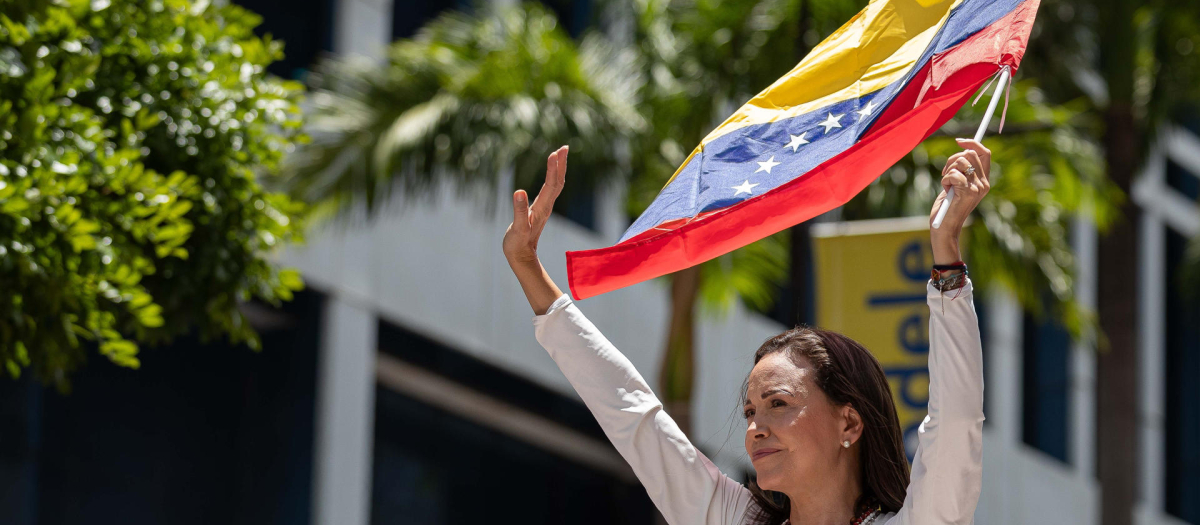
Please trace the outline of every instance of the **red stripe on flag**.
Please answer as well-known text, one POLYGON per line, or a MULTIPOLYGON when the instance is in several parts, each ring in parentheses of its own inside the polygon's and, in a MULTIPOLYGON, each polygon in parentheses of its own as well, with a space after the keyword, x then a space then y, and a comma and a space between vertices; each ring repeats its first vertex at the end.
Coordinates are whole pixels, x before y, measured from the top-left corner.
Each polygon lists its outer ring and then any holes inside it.
MULTIPOLYGON (((602 249, 566 252, 568 279, 573 298, 580 300, 681 270, 724 254, 844 204, 953 116, 997 69, 997 61, 966 63, 966 57, 989 57, 996 48, 996 39, 1012 33, 999 34, 991 29, 1019 22, 1032 23, 1038 0, 1028 0, 1011 13, 943 54, 941 61, 930 61, 900 94, 898 100, 915 100, 922 89, 926 88, 922 101, 913 109, 902 112, 894 102, 891 108, 897 112, 889 121, 877 122, 873 131, 851 147, 805 174, 762 195, 720 210, 702 218, 686 219, 658 226, 663 229, 684 222, 675 229, 648 238, 636 239, 602 249), (934 67, 942 68, 947 64, 956 64, 958 71, 939 70, 940 83, 926 86, 934 67), (1009 17, 1019 14, 1023 19, 1015 21, 1009 17), (1027 4, 1033 4, 1032 9, 1021 9, 1027 4)), ((1016 68, 1022 55, 1009 52, 999 57, 999 64, 1016 68)))

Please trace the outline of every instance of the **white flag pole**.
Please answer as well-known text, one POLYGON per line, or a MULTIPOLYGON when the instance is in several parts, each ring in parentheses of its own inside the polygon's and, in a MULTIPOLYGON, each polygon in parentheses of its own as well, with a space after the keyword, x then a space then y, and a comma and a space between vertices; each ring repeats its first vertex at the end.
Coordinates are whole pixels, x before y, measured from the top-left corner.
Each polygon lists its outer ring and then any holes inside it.
MULTIPOLYGON (((1001 75, 992 96, 982 121, 973 139, 978 142, 982 140, 999 101, 1001 92, 1004 90, 1010 78, 1010 68, 1004 67, 1001 72, 1001 75)), ((932 223, 932 228, 939 229, 954 197, 954 189, 952 186, 947 192, 946 197, 942 203, 932 223)))

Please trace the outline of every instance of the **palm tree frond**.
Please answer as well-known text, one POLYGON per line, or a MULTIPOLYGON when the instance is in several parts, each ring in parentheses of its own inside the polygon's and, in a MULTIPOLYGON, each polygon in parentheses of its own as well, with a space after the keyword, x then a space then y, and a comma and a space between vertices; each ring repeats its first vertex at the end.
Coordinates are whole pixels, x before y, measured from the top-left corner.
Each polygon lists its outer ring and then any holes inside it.
MULTIPOLYGON (((472 13, 446 13, 423 28, 415 38, 394 43, 384 64, 369 65, 360 60, 334 58, 321 64, 314 78, 312 142, 291 157, 283 179, 288 189, 309 201, 331 203, 344 210, 360 202, 371 212, 393 192, 398 191, 408 200, 423 197, 447 182, 463 195, 480 186, 495 190, 500 173, 511 166, 515 171, 514 186, 532 189, 542 182, 545 154, 562 144, 572 144, 573 191, 584 191, 625 171, 608 151, 644 126, 632 100, 636 91, 636 54, 593 37, 578 45, 560 29, 553 14, 534 4, 519 7, 482 6, 472 13)), ((490 197, 495 192, 477 192, 490 197)))

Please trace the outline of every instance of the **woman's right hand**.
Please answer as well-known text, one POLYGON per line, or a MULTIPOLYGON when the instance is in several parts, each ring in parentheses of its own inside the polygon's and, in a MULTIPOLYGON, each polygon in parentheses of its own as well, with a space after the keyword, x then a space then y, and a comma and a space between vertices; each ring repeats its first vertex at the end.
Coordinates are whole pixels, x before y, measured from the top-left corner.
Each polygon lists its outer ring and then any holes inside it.
POLYGON ((530 205, 525 190, 517 190, 513 196, 514 219, 505 232, 502 245, 503 251, 535 314, 544 314, 550 305, 563 294, 541 265, 537 253, 540 236, 552 212, 555 199, 559 196, 565 184, 568 147, 563 146, 548 157, 545 181, 534 203, 530 205))
POLYGON ((514 219, 505 233, 502 245, 504 253, 511 265, 532 263, 538 260, 537 249, 539 238, 552 212, 554 202, 564 187, 568 150, 568 146, 563 146, 548 156, 545 181, 533 205, 529 206, 527 193, 523 190, 515 191, 513 197, 514 219))

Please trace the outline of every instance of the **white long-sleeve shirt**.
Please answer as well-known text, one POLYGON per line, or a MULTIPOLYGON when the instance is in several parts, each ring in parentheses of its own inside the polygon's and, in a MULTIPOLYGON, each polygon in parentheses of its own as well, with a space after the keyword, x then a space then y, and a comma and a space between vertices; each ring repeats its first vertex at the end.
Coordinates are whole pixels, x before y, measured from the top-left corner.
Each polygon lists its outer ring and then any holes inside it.
MULTIPOLYGON (((564 294, 533 321, 537 340, 547 350, 646 489, 650 497, 669 523, 680 525, 731 525, 747 523, 756 505, 747 488, 725 475, 686 438, 631 362, 614 347, 564 294)), ((928 369, 930 374, 928 413, 918 431, 919 443, 904 504, 898 513, 884 515, 875 522, 888 525, 971 524, 981 489, 983 379, 980 334, 973 304, 972 283, 944 295, 927 285, 927 302, 930 308, 928 369)))

